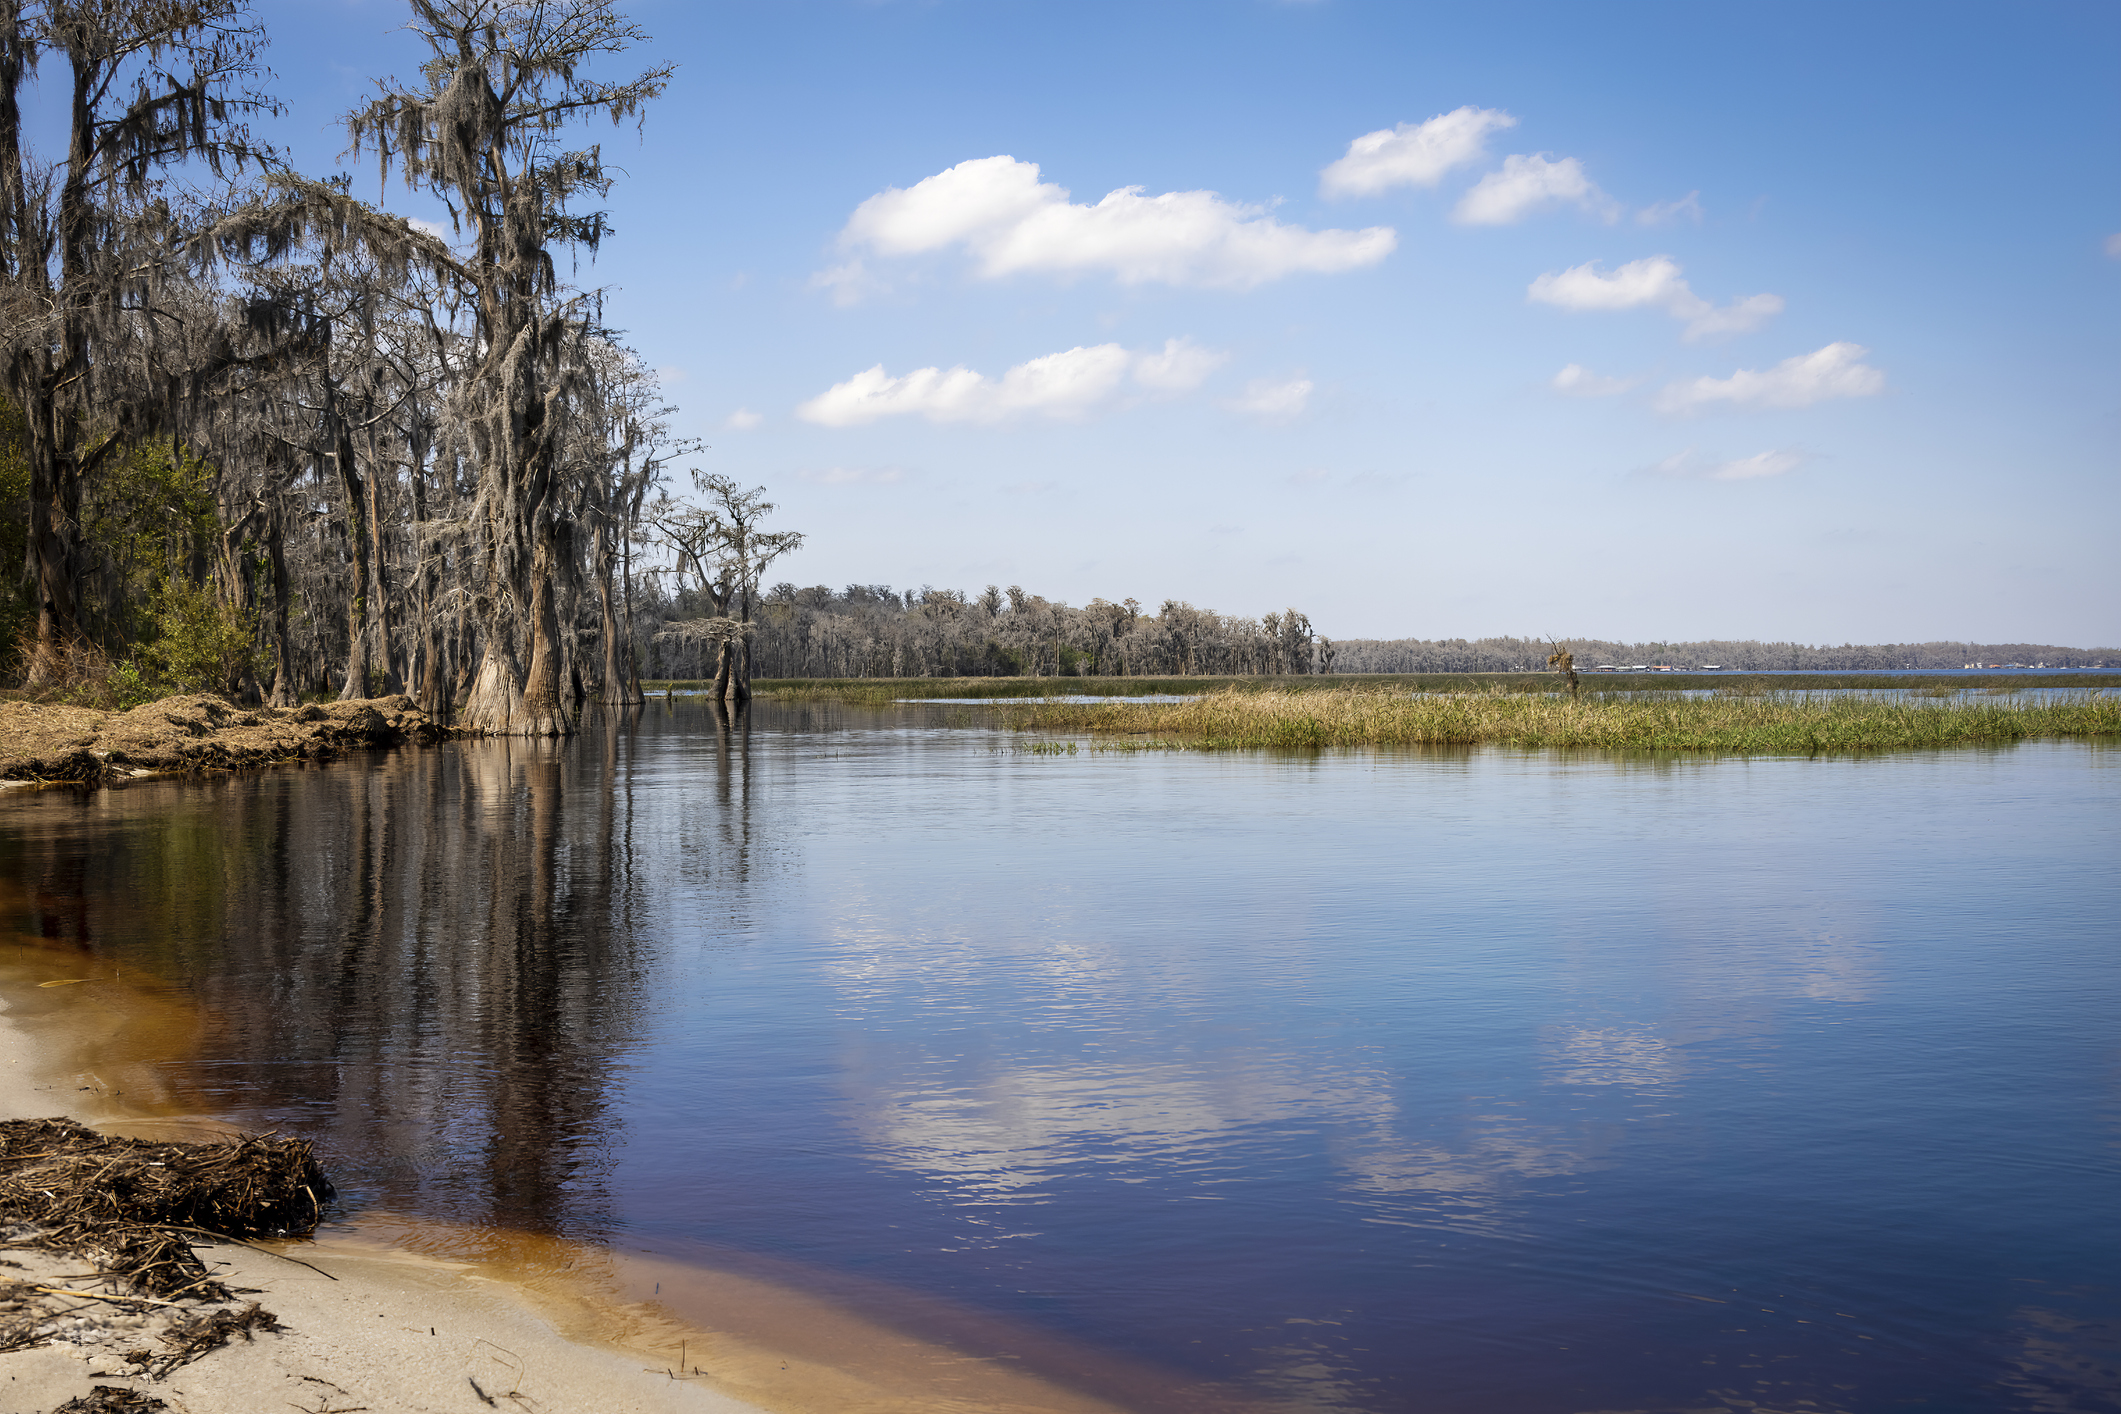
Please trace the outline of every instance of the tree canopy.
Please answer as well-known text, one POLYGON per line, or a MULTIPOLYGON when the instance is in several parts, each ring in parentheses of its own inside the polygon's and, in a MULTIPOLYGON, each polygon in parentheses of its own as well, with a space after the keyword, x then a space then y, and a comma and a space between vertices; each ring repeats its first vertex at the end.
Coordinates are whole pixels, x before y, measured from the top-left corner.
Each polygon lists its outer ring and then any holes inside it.
POLYGON ((25 588, 3 607, 25 682, 39 691, 110 682, 208 688, 285 703, 322 690, 349 697, 405 690, 474 731, 543 735, 568 732, 583 701, 638 698, 631 618, 645 507, 679 444, 654 375, 605 324, 598 294, 562 278, 556 250, 594 251, 611 232, 600 202, 612 183, 599 146, 579 136, 591 118, 639 124, 673 70, 662 64, 614 81, 596 73, 648 38, 608 0, 409 0, 409 28, 429 54, 412 81, 386 80, 344 120, 351 153, 448 206, 456 239, 441 239, 355 195, 345 177, 301 174, 251 129, 278 110, 261 90, 264 31, 239 0, 0 0, 0 355, 5 358, 0 490, 20 507, 25 588), (62 62, 71 80, 71 130, 63 155, 30 151, 21 126, 24 86, 62 62))

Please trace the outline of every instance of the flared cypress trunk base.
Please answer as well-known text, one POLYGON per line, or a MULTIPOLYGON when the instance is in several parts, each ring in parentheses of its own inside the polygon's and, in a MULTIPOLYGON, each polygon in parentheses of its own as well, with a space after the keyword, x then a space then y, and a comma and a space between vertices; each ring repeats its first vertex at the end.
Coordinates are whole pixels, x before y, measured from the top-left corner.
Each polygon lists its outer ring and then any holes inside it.
POLYGON ((459 730, 472 734, 525 737, 558 737, 572 735, 574 725, 555 695, 545 694, 543 702, 527 693, 512 656, 489 647, 482 661, 467 702, 457 722, 459 730))

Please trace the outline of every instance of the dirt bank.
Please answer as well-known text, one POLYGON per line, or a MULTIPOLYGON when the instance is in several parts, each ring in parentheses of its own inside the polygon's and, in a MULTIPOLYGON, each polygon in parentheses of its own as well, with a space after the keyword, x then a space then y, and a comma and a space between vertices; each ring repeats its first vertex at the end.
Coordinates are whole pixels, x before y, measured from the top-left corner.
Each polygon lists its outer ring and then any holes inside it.
POLYGON ((240 708, 212 695, 176 696, 121 712, 13 701, 0 703, 0 781, 108 786, 151 774, 236 771, 293 761, 329 759, 343 751, 439 740, 448 733, 404 696, 307 705, 297 708, 240 708))

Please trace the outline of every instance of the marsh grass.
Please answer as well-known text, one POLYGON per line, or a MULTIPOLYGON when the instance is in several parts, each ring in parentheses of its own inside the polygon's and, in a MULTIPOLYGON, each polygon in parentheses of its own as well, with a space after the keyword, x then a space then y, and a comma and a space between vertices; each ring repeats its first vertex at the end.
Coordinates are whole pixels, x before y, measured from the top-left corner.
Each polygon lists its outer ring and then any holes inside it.
POLYGON ((1438 694, 1345 687, 1304 692, 1223 690, 1179 703, 1065 703, 1051 700, 1010 704, 1002 716, 1016 730, 1124 735, 1201 749, 1468 744, 1632 750, 1804 754, 2005 742, 2040 737, 2121 735, 2121 698, 2087 692, 2044 702, 1939 702, 1845 693, 1682 696, 1655 693, 1599 694, 1575 702, 1562 695, 1502 691, 1438 694))

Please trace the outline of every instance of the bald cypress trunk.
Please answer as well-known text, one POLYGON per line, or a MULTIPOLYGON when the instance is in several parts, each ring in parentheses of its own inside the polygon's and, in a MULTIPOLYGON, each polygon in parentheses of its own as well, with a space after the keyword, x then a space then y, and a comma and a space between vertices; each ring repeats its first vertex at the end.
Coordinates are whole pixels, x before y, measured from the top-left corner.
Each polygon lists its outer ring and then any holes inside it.
POLYGON ((333 391, 327 378, 327 416, 334 425, 333 457, 345 507, 347 547, 352 560, 347 613, 347 653, 339 696, 341 701, 368 698, 369 642, 370 539, 367 525, 368 497, 355 461, 352 443, 334 409, 333 391))
POLYGON ((525 683, 520 717, 511 734, 537 736, 568 735, 575 728, 562 695, 561 649, 557 605, 554 537, 549 530, 540 535, 533 559, 530 590, 531 657, 525 683))
POLYGON ((602 681, 598 701, 613 705, 632 705, 645 700, 631 649, 630 635, 621 615, 608 528, 605 519, 599 518, 593 529, 592 559, 598 571, 596 579, 599 603, 599 631, 602 650, 602 681))
POLYGON ((276 494, 268 507, 264 532, 272 579, 273 601, 267 620, 267 634, 273 655, 273 676, 268 701, 274 707, 291 707, 297 704, 298 695, 288 639, 288 614, 291 597, 290 581, 285 556, 283 510, 276 494))
POLYGON ((712 698, 718 702, 725 700, 730 694, 734 663, 734 643, 726 639, 717 644, 716 668, 712 690, 712 698))
POLYGON ((375 465, 367 476, 365 517, 368 529, 370 572, 365 584, 369 610, 370 662, 382 694, 395 695, 404 691, 404 680, 397 667, 394 642, 390 564, 387 551, 386 510, 382 500, 382 466, 375 465))

